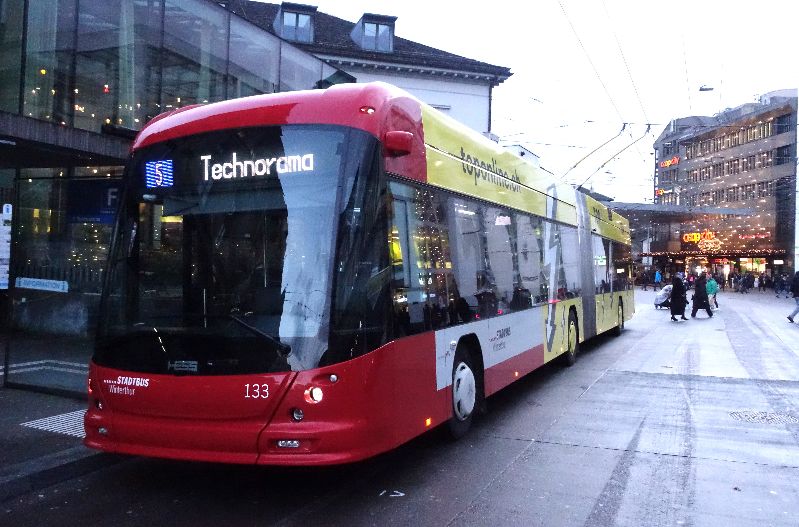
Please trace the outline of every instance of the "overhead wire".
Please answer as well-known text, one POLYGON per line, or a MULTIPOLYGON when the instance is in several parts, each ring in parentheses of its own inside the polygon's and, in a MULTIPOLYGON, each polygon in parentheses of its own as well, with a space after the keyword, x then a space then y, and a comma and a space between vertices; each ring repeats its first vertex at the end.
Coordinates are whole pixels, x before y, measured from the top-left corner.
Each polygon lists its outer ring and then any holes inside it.
POLYGON ((558 3, 569 25, 594 72, 610 101, 613 107, 620 118, 621 122, 626 122, 622 115, 611 94, 601 77, 598 70, 592 60, 588 52, 578 34, 561 1, 562 0, 557 0, 558 3))
POLYGON ((604 0, 600 0, 609 22, 610 27, 620 55, 624 64, 628 77, 631 83, 638 102, 645 120, 648 124, 650 122, 643 104, 640 94, 621 46, 615 28, 604 0))
MULTIPOLYGON (((623 124, 622 130, 615 136, 611 140, 607 141, 582 158, 565 173, 562 175, 562 179, 574 168, 595 152, 623 133, 628 123, 625 120, 609 89, 603 80, 597 68, 584 45, 561 0, 557 0, 561 10, 594 72, 594 73, 604 90, 613 107, 623 124)), ((648 134, 652 126, 644 111, 644 116, 647 123, 646 131, 642 136, 635 140, 613 156, 604 163, 585 180, 578 188, 580 188, 595 174, 611 161, 631 146, 636 144, 648 134)), ((639 156, 646 164, 646 159, 638 149, 639 156)), ((630 71, 622 52, 622 57, 629 72, 630 71)), ((638 96, 637 88, 633 80, 633 86, 638 96)), ((639 96, 639 104, 643 107, 639 96)), ((616 39, 618 46, 618 39, 616 39)))
MULTIPOLYGON (((615 30, 615 26, 608 10, 605 0, 600 0, 609 23, 610 28, 617 46, 617 48, 624 64, 627 74, 632 86, 644 118, 648 126, 651 126, 650 121, 648 117, 642 100, 636 83, 634 79, 619 40, 618 35, 615 30)), ((646 158, 636 144, 636 150, 643 161, 646 162, 646 158)))
POLYGON ((573 165, 563 174, 562 178, 564 178, 575 168, 582 162, 600 149, 608 144, 612 141, 621 136, 627 127, 627 123, 623 123, 622 127, 618 134, 612 137, 606 141, 584 156, 573 165))
POLYGON ((593 176, 619 155, 645 137, 649 132, 652 126, 647 126, 646 131, 637 139, 623 148, 606 161, 585 179, 577 188, 579 189, 583 187, 593 176))

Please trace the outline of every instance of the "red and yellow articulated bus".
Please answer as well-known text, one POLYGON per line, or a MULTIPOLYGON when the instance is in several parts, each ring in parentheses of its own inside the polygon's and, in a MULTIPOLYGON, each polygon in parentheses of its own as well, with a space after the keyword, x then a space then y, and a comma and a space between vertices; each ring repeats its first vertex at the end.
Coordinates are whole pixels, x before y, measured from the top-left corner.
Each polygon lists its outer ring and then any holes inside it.
POLYGON ((439 425, 456 437, 465 434, 484 399, 551 360, 573 363, 581 342, 603 331, 620 330, 633 312, 629 223, 608 208, 393 86, 376 83, 340 85, 324 90, 270 94, 175 110, 150 121, 134 142, 105 278, 95 352, 91 362, 85 445, 104 451, 178 459, 250 464, 319 465, 354 462, 394 448, 439 425))

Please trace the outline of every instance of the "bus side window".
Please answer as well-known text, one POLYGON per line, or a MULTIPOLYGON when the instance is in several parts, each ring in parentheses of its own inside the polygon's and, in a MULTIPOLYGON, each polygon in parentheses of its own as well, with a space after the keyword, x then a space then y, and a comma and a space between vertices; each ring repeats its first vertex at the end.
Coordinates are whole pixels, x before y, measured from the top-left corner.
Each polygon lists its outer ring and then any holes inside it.
POLYGON ((613 291, 622 291, 632 289, 632 263, 631 246, 616 242, 612 242, 613 265, 611 271, 613 274, 613 291))
POLYGON ((458 312, 454 305, 456 288, 452 274, 449 252, 448 231, 438 194, 432 190, 422 190, 392 181, 391 190, 394 197, 390 225, 389 251, 391 259, 394 332, 397 336, 413 334, 453 324, 453 316, 458 312))
POLYGON ((610 260, 610 241, 592 234, 593 257, 595 286, 595 293, 600 294, 610 292, 609 270, 610 260))
POLYGON ((514 299, 519 294, 530 295, 530 304, 544 302, 547 298, 547 280, 543 265, 543 231, 541 219, 523 214, 516 214, 514 223, 516 227, 517 262, 519 278, 519 282, 514 291, 514 299))

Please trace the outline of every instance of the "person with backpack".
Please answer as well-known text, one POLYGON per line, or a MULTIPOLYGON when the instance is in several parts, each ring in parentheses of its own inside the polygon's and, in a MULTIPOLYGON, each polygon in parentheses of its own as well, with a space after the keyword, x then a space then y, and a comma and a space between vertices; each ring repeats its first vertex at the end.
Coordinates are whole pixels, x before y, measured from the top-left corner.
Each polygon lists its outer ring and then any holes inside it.
POLYGON ((714 304, 716 309, 720 308, 717 301, 717 294, 719 290, 719 286, 718 284, 712 275, 710 275, 707 281, 706 286, 706 290, 709 300, 714 304))

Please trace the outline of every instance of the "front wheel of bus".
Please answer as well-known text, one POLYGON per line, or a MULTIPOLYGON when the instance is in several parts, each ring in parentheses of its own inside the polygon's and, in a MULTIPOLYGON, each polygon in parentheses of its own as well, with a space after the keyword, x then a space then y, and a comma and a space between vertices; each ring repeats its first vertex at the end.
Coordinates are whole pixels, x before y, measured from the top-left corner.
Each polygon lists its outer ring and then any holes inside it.
POLYGON ((562 356, 562 364, 566 366, 571 366, 575 364, 579 346, 579 327, 578 327, 576 314, 572 311, 570 311, 568 320, 567 333, 567 341, 568 349, 562 356))
POLYGON ((452 404, 453 414, 448 423, 448 431, 451 438, 458 439, 467 433, 471 425, 478 401, 478 384, 476 374, 470 354, 463 349, 459 349, 456 353, 453 366, 452 377, 452 404))

